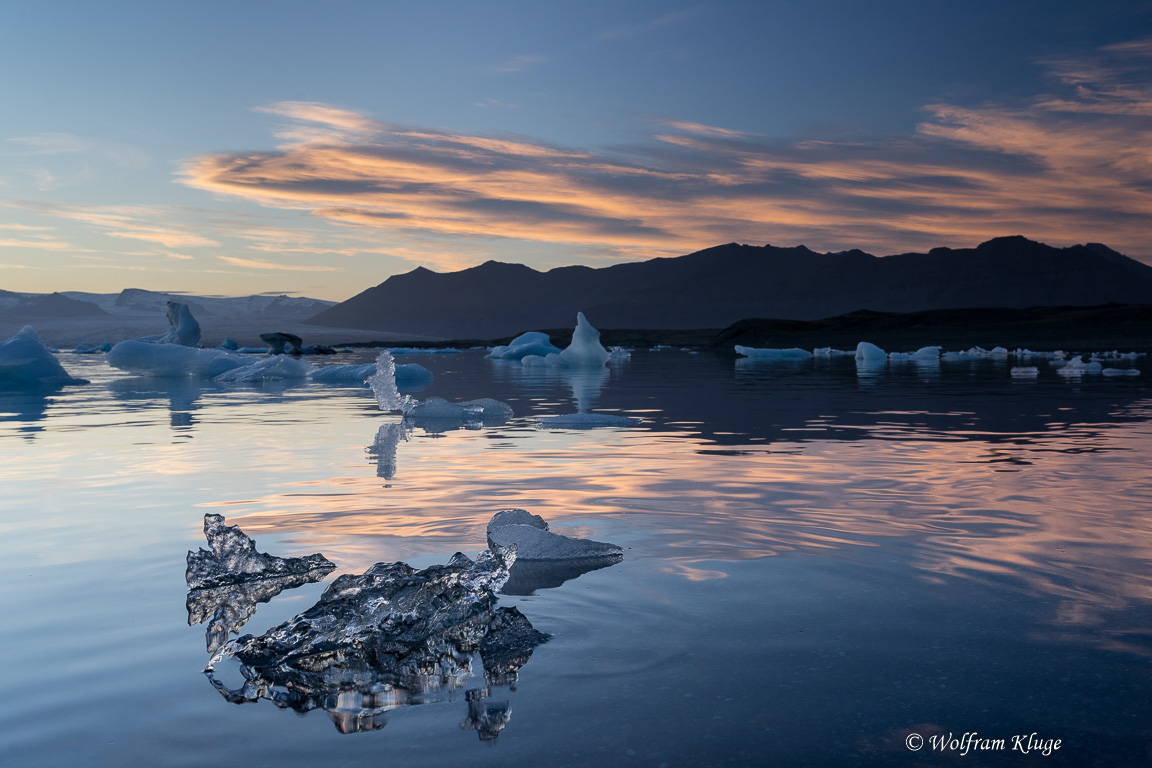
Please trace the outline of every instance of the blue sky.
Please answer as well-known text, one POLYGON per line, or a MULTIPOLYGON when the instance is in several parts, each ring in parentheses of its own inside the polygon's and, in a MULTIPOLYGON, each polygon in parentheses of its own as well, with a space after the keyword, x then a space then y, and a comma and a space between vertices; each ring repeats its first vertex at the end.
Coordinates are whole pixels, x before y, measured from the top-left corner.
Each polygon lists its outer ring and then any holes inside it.
POLYGON ((495 259, 545 268, 675 255, 730 241, 891 253, 975 244, 994 235, 1021 234, 1057 245, 1097 241, 1152 262, 1152 2, 592 2, 572 3, 488 2, 34 2, 8 1, 0 36, 0 288, 25 291, 150 289, 233 295, 270 291, 341 299, 420 264, 443 272, 495 259))

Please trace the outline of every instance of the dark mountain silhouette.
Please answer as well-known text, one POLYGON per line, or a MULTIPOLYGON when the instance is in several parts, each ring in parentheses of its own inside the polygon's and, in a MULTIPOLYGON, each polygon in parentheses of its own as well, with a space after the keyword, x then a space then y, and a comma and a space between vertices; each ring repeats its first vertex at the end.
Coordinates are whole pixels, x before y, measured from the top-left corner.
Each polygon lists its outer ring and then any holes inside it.
POLYGON ((1018 236, 996 238, 971 249, 935 248, 928 252, 877 257, 858 250, 818 254, 802 245, 790 248, 726 244, 687 255, 597 268, 571 266, 540 272, 523 265, 490 261, 471 269, 440 274, 421 267, 390 279, 314 316, 309 323, 458 338, 497 338, 535 329, 571 326, 580 310, 599 328, 666 329, 723 328, 745 317, 815 320, 864 309, 882 312, 902 312, 969 307, 1093 306, 1107 303, 1152 304, 1152 268, 1096 243, 1056 248, 1018 236))
POLYGON ((25 296, 4 291, 0 297, 7 300, 0 308, 0 315, 19 317, 31 320, 37 319, 87 317, 107 316, 106 312, 94 303, 70 298, 59 293, 25 296))

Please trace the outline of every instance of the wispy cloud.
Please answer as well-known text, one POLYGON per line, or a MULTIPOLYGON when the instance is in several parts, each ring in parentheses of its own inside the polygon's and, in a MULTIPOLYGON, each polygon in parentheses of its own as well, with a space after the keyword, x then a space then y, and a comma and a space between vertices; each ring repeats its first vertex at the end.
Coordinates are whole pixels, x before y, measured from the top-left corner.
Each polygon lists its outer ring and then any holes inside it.
POLYGON ((155 244, 171 249, 220 245, 217 241, 191 231, 173 221, 170 210, 160 207, 138 206, 110 206, 71 204, 40 201, 17 201, 8 205, 36 213, 86 223, 108 236, 142 241, 155 244))
POLYGON ((515 73, 522 72, 530 68, 547 61, 547 57, 530 54, 519 54, 511 57, 493 66, 492 71, 499 73, 515 73))
POLYGON ((603 40, 614 41, 628 40, 659 29, 680 24, 698 16, 707 8, 703 5, 699 5, 680 10, 667 13, 646 22, 637 24, 613 26, 600 33, 599 38, 603 40))
POLYGON ((264 260, 242 258, 220 255, 218 259, 230 265, 248 268, 267 270, 318 272, 332 272, 343 271, 340 267, 312 265, 293 265, 281 263, 276 263, 264 260))
POLYGON ((798 243, 833 250, 857 246, 884 253, 942 245, 968 245, 990 236, 1019 233, 1057 243, 1099 240, 1136 255, 1151 255, 1147 222, 1152 219, 1152 81, 1147 40, 1102 49, 1094 56, 1048 63, 1062 91, 1016 105, 927 105, 924 119, 914 134, 867 142, 784 140, 679 120, 656 120, 648 139, 607 153, 570 149, 516 136, 479 136, 384 123, 353 112, 312 104, 273 105, 264 110, 291 119, 276 150, 201 156, 186 162, 181 175, 189 186, 282 209, 307 211, 334 224, 402 233, 411 240, 498 238, 573 246, 632 258, 674 253, 727 241, 798 243))

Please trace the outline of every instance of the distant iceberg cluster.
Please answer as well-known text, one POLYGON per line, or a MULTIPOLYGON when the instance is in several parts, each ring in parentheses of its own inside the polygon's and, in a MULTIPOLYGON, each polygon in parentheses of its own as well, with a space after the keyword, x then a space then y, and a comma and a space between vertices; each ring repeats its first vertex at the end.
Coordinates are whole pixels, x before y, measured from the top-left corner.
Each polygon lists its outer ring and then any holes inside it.
MULTIPOLYGON (((1046 359, 1060 376, 1079 376, 1087 374, 1101 374, 1109 376, 1139 376, 1140 370, 1133 368, 1104 368, 1101 361, 1133 361, 1146 354, 1134 352, 1122 353, 1116 351, 1094 355, 1085 363, 1080 355, 1069 359, 1064 351, 1041 352, 1020 348, 1012 351, 1000 346, 988 349, 977 346, 958 351, 944 351, 941 346, 925 346, 913 352, 888 352, 871 342, 861 341, 854 351, 839 350, 828 347, 814 349, 811 353, 803 349, 758 348, 736 345, 734 350, 743 358, 754 361, 796 361, 853 356, 859 369, 873 374, 878 369, 893 363, 916 363, 924 365, 937 365, 942 362, 949 363, 980 361, 1006 361, 1012 358, 1025 362, 1034 359, 1046 359)), ((1039 375, 1039 368, 1031 365, 1012 366, 1010 374, 1013 378, 1033 378, 1039 375)))
POLYGON ((488 358, 519 360, 523 366, 541 366, 573 369, 602 367, 613 358, 627 357, 627 351, 608 352, 600 342, 600 332, 590 324, 582 312, 578 312, 576 325, 570 345, 562 351, 552 345, 548 336, 537 331, 523 334, 506 347, 494 347, 488 358))

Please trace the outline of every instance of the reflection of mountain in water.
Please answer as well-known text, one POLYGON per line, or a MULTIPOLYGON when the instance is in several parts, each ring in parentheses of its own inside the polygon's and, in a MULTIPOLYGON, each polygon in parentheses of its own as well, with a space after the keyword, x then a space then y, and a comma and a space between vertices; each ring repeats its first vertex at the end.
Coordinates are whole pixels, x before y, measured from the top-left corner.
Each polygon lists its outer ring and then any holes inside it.
POLYGON ((511 717, 507 703, 485 702, 493 686, 515 684, 519 668, 528 661, 534 648, 546 640, 516 608, 497 608, 495 593, 507 579, 514 552, 488 550, 473 561, 458 552, 448 563, 417 571, 405 563, 377 564, 361 575, 342 575, 328 588, 315 606, 258 637, 245 636, 224 646, 205 671, 213 685, 229 702, 240 703, 268 699, 278 706, 304 712, 319 708, 327 711, 342 733, 383 728, 386 710, 441 700, 469 684, 474 654, 479 653, 485 676, 485 687, 467 691, 469 710, 462 727, 477 730, 481 739, 494 739, 511 717), (217 679, 214 665, 233 655, 241 662, 245 684, 233 690, 217 679))

